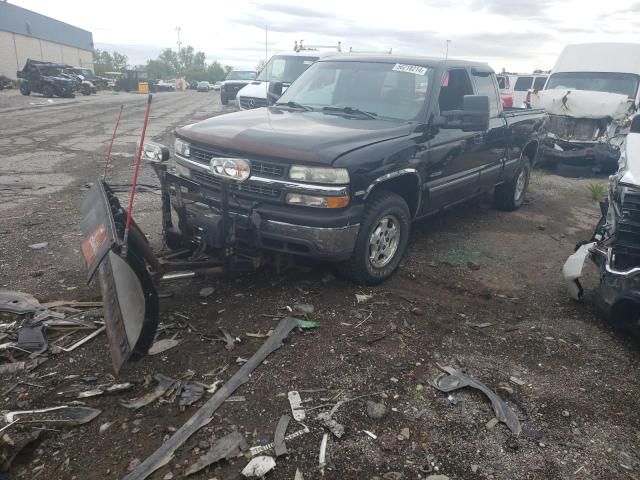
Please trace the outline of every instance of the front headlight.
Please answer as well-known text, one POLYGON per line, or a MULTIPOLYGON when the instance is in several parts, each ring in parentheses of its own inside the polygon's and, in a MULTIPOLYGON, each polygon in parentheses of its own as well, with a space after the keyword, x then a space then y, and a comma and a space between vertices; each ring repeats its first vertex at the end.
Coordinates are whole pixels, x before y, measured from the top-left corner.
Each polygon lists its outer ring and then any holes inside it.
POLYGON ((248 179, 250 175, 250 164, 247 160, 235 158, 213 157, 210 162, 210 168, 213 175, 226 179, 242 182, 248 179))
POLYGON ((321 196, 292 193, 288 193, 285 201, 289 204, 296 205, 319 208, 342 208, 349 205, 349 196, 321 196))
POLYGON ((308 182, 330 184, 348 184, 350 180, 348 170, 342 168, 320 167, 315 167, 297 166, 295 165, 290 168, 289 175, 290 179, 299 181, 308 182))
POLYGON ((179 138, 176 138, 175 141, 174 145, 174 149, 175 153, 185 157, 189 157, 190 155, 190 144, 186 142, 179 138))
POLYGON ((152 162, 166 162, 169 158, 169 149, 164 145, 149 141, 145 141, 143 145, 142 152, 142 157, 146 160, 152 162))

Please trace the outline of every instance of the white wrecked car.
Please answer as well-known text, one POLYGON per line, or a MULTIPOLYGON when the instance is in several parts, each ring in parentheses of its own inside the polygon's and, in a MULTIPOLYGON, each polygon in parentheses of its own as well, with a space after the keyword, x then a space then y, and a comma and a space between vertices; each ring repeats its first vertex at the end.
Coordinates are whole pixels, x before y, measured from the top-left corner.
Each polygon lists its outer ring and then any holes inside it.
POLYGON ((630 116, 636 111, 640 98, 639 86, 640 80, 640 44, 608 43, 567 45, 557 60, 543 91, 532 94, 530 101, 532 107, 545 109, 549 116, 547 128, 549 133, 540 148, 543 162, 561 164, 567 175, 573 172, 576 176, 593 171, 610 173, 616 170, 622 142, 628 130, 630 116))
POLYGON ((608 199, 601 203, 602 216, 590 241, 583 244, 567 260, 563 268, 563 274, 568 286, 570 295, 580 301, 585 293, 580 280, 585 260, 589 257, 600 268, 600 284, 597 293, 597 301, 612 321, 621 326, 640 329, 640 113, 632 118, 630 130, 622 145, 618 172, 610 177, 608 199))

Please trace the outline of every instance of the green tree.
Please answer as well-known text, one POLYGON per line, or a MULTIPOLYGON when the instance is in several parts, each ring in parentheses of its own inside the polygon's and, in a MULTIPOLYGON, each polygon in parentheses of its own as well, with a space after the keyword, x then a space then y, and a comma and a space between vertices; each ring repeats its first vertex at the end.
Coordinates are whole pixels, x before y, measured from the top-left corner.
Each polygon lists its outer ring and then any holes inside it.
POLYGON ((113 66, 115 70, 122 71, 126 70, 128 65, 128 58, 127 56, 116 51, 114 51, 112 55, 113 61, 113 66))
POLYGON ((264 68, 266 64, 265 60, 264 59, 259 61, 255 68, 256 72, 261 72, 264 68))
POLYGON ((225 65, 224 68, 225 74, 225 78, 233 69, 233 67, 228 65, 225 65))
POLYGON ((213 61, 207 68, 207 80, 212 83, 224 80, 226 75, 225 70, 221 64, 217 61, 213 61))

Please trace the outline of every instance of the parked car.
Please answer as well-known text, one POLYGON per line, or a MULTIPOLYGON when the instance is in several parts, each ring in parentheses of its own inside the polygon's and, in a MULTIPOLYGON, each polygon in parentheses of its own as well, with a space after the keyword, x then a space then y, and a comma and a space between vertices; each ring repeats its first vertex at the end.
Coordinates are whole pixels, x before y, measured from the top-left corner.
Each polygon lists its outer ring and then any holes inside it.
POLYGON ((630 124, 629 117, 635 112, 640 101, 640 44, 608 43, 566 45, 554 66, 544 91, 532 96, 532 104, 545 109, 549 114, 548 134, 541 149, 545 161, 559 164, 559 168, 566 174, 582 175, 593 172, 611 173, 617 169, 621 146, 630 124))
POLYGON ((175 81, 169 81, 159 80, 158 82, 154 83, 154 91, 159 92, 172 92, 176 90, 175 81))
POLYGON ((529 75, 525 74, 514 76, 515 80, 511 93, 513 97, 513 105, 517 108, 527 108, 531 106, 528 103, 531 93, 540 91, 543 89, 548 77, 546 74, 533 74, 529 75))
POLYGON ((237 96, 238 100, 238 105, 240 109, 249 109, 267 106, 267 94, 270 82, 280 82, 283 86, 283 91, 313 63, 320 58, 335 55, 335 52, 302 51, 285 54, 281 54, 273 55, 262 70, 257 76, 254 82, 250 82, 239 91, 237 96))
POLYGON ((13 88, 13 82, 10 78, 3 74, 0 74, 0 90, 13 88))
POLYGON ((106 89, 108 85, 108 79, 106 78, 95 75, 91 69, 78 67, 75 67, 71 70, 76 74, 82 76, 84 80, 91 82, 95 89, 102 90, 106 89))
POLYGON ((210 85, 208 81, 201 81, 197 83, 197 88, 196 88, 198 92, 209 92, 210 88, 210 85))
POLYGON ((22 95, 29 95, 32 93, 39 93, 46 97, 51 97, 55 96, 71 98, 75 96, 75 91, 77 87, 77 80, 63 73, 69 66, 65 64, 59 64, 28 59, 23 69, 17 72, 18 78, 22 80, 20 83, 20 91, 22 95))
POLYGON ((221 86, 221 82, 220 81, 216 81, 212 86, 212 89, 215 91, 220 91, 221 86))
POLYGON ((640 333, 640 255, 640 178, 637 174, 640 168, 640 115, 635 114, 630 122, 630 130, 623 143, 619 170, 609 179, 608 199, 601 203, 601 217, 590 240, 580 243, 573 254, 566 260, 563 270, 570 296, 577 300, 581 300, 585 293, 581 280, 585 260, 589 258, 597 265, 599 272, 599 286, 594 297, 606 315, 619 327, 640 333))
POLYGON ((338 262, 342 272, 357 283, 372 285, 384 281, 395 272, 407 248, 412 221, 440 211, 463 200, 492 191, 497 208, 515 211, 524 201, 531 169, 536 157, 545 116, 542 110, 527 109, 503 112, 494 73, 486 63, 388 55, 383 56, 345 56, 317 60, 297 79, 273 106, 222 115, 176 129, 175 154, 176 174, 167 173, 164 178, 179 220, 179 230, 173 229, 168 244, 199 245, 213 250, 220 246, 220 223, 212 212, 228 211, 238 223, 234 231, 242 245, 263 256, 278 252, 338 262), (234 201, 221 198, 221 181, 230 186, 234 201))
POLYGON ((220 90, 221 102, 224 106, 228 104, 230 100, 235 100, 238 92, 240 90, 246 85, 250 83, 256 79, 256 72, 251 70, 234 70, 229 72, 224 81, 220 84, 220 90))

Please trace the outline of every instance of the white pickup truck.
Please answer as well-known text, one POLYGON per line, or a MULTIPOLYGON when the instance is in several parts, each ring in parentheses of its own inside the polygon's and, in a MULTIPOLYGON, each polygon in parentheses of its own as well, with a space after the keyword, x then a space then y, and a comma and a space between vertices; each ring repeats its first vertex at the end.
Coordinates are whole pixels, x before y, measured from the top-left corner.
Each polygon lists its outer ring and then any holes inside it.
POLYGON ((270 82, 281 82, 283 85, 283 91, 312 64, 319 59, 336 54, 336 52, 306 51, 273 55, 254 81, 248 84, 239 91, 237 95, 238 107, 242 110, 263 107, 267 106, 267 95, 270 82))

